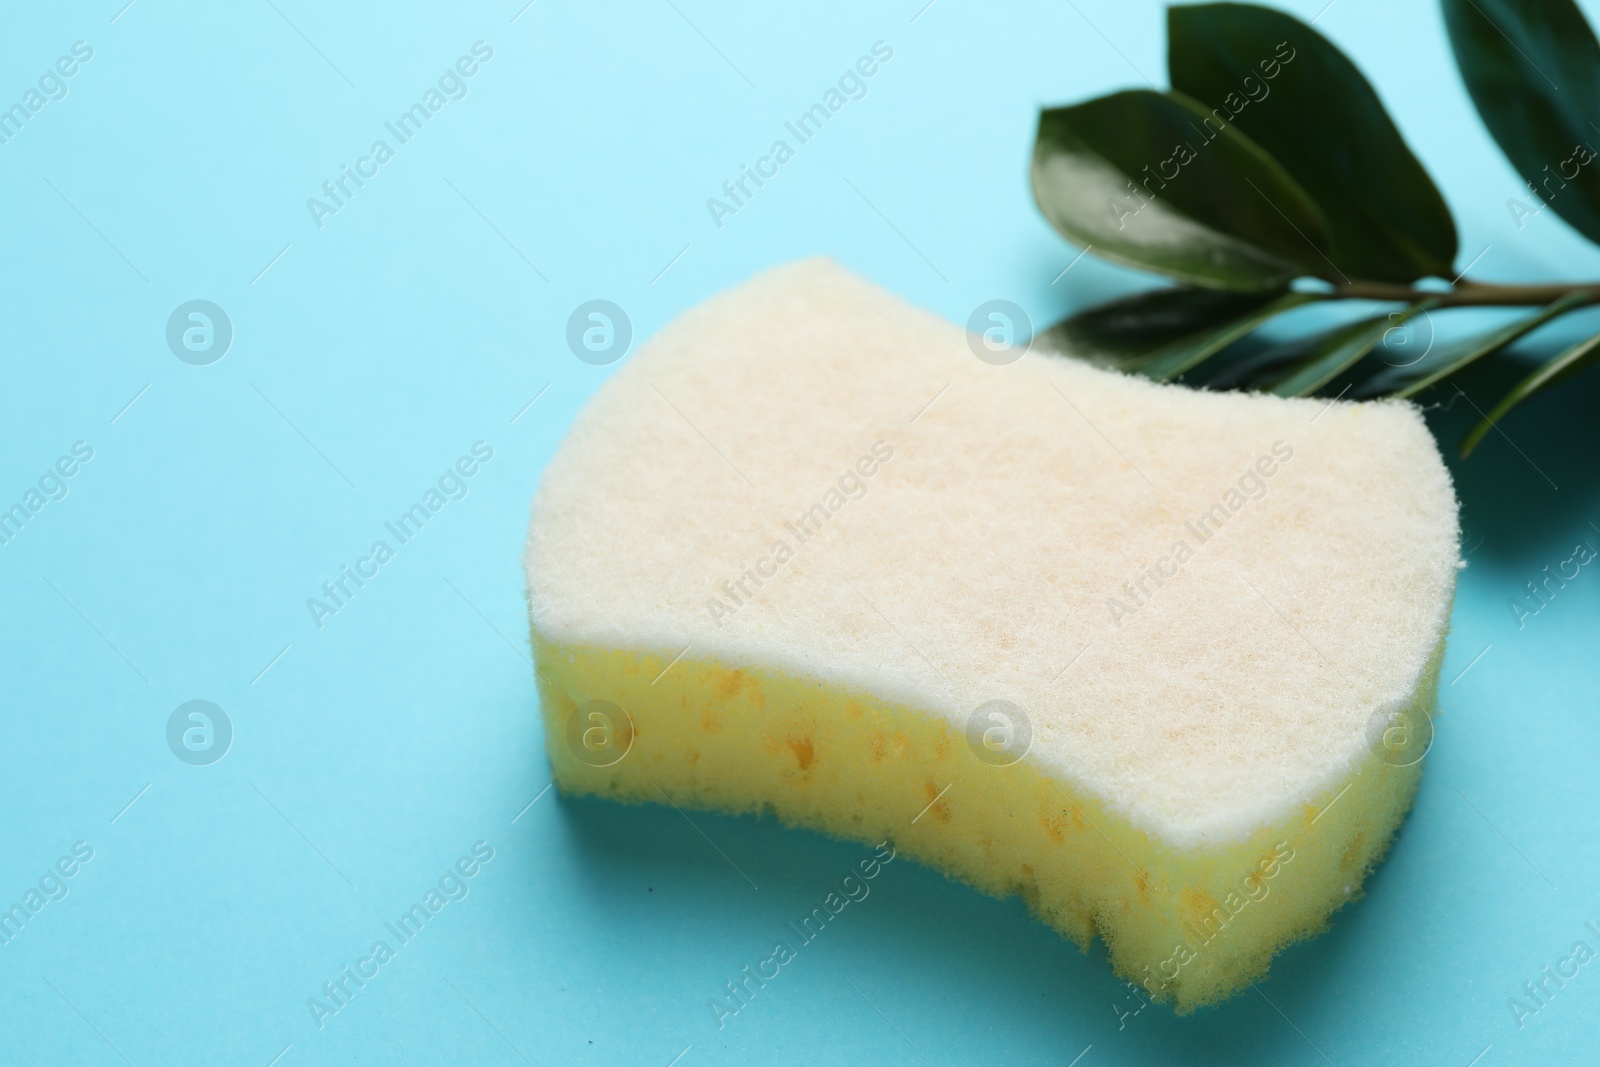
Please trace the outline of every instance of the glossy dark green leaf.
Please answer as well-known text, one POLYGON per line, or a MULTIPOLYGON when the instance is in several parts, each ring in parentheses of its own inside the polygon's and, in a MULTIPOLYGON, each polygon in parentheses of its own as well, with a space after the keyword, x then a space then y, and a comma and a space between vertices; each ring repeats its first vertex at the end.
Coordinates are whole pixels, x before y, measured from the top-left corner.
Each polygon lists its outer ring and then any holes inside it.
POLYGON ((1292 366, 1304 362, 1322 339, 1321 334, 1272 343, 1240 345, 1241 351, 1229 353, 1227 358, 1219 358, 1204 368, 1205 374, 1192 374, 1189 379, 1199 387, 1212 391, 1230 391, 1262 388, 1264 383, 1280 380, 1292 366))
POLYGON ((1286 295, 1282 291, 1240 292, 1181 286, 1152 290, 1092 307, 1061 321, 1040 335, 1034 345, 1066 352, 1102 366, 1125 371, 1136 371, 1159 351, 1194 339, 1253 315, 1286 295))
POLYGON ((1484 123, 1523 180, 1533 186, 1525 196, 1529 214, 1547 204, 1591 241, 1600 242, 1600 128, 1600 42, 1573 0, 1442 0, 1446 26, 1462 77, 1484 123))
POLYGON ((1462 443, 1462 456, 1469 455, 1485 436, 1511 409, 1544 389, 1600 362, 1600 333, 1568 347, 1525 378, 1509 391, 1466 436, 1462 443))
POLYGON ((1140 368, 1140 373, 1157 380, 1169 380, 1184 375, 1229 345, 1250 333, 1274 316, 1318 299, 1316 294, 1289 291, 1251 311, 1170 343, 1154 353, 1140 368))
POLYGON ((1272 384, 1271 391, 1282 396, 1309 396, 1353 366, 1381 343, 1388 332, 1401 327, 1415 315, 1426 312, 1435 305, 1431 300, 1412 304, 1403 309, 1365 318, 1331 331, 1315 344, 1306 358, 1291 368, 1287 374, 1272 384))
POLYGON ((1371 85, 1344 53, 1310 26, 1283 12, 1248 4, 1216 3, 1168 8, 1168 59, 1172 87, 1206 105, 1206 133, 1236 128, 1272 156, 1315 201, 1327 221, 1335 280, 1363 279, 1406 283, 1428 275, 1451 277, 1458 236, 1448 206, 1420 162, 1410 150, 1371 85))
POLYGON ((1313 201, 1274 160, 1232 126, 1209 138, 1201 129, 1205 111, 1183 95, 1132 89, 1072 106, 1042 110, 1032 166, 1033 195, 1046 218, 1070 239, 1104 257, 1201 286, 1244 291, 1280 288, 1297 275, 1325 272, 1326 227, 1313 201))
POLYGON ((1482 359, 1497 352, 1558 316, 1588 301, 1588 295, 1581 293, 1570 293, 1533 314, 1440 348, 1414 363, 1388 366, 1355 388, 1351 396, 1358 399, 1391 394, 1402 399, 1414 396, 1482 359))

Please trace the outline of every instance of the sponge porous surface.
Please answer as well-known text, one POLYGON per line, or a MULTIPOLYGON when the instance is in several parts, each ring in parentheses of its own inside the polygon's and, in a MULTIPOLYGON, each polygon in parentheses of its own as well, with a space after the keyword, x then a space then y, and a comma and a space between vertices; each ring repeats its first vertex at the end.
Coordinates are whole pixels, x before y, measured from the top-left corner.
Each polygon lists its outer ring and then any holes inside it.
POLYGON ((1227 994, 1262 973, 1276 948, 1319 927, 1381 855, 1411 800, 1421 765, 1384 747, 1395 729, 1428 730, 1457 562, 1456 498, 1434 442, 1414 407, 1197 392, 1117 375, 1053 353, 1031 352, 1004 366, 980 361, 966 332, 820 259, 780 267, 685 314, 639 351, 596 395, 547 469, 534 505, 525 561, 550 762, 563 790, 732 810, 769 810, 790 821, 897 847, 989 892, 1021 892, 1041 918, 1081 943, 1102 934, 1117 970, 1183 1010, 1227 994))

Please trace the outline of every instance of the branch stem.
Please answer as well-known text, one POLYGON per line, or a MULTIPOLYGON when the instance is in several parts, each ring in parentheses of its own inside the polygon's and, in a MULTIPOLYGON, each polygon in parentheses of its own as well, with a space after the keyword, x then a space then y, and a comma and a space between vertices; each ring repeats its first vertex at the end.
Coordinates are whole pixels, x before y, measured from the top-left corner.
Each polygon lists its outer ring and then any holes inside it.
POLYGON ((1357 280, 1335 285, 1327 299, 1361 299, 1412 303, 1430 299, 1438 307, 1479 306, 1545 306, 1571 293, 1582 293, 1586 305, 1600 300, 1600 283, 1515 285, 1477 282, 1463 279, 1451 289, 1438 291, 1417 289, 1403 284, 1357 280))

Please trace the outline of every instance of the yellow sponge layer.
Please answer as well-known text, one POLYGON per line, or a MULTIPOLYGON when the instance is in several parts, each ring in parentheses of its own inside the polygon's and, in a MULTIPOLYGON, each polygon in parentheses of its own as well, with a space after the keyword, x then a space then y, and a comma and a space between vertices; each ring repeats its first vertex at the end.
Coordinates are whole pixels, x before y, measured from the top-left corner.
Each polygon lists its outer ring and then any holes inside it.
MULTIPOLYGON (((1180 851, 1133 828, 1126 820, 1025 761, 1003 766, 972 758, 966 737, 943 717, 775 669, 733 669, 714 662, 552 642, 535 630, 533 637, 548 754, 561 791, 733 812, 772 811, 780 820, 867 843, 891 840, 898 850, 990 894, 1020 894, 1038 917, 1085 949, 1097 933, 1105 941, 1115 971, 1182 1013, 1224 998, 1263 976, 1275 951, 1322 928, 1331 912, 1358 894, 1362 880, 1386 850, 1416 791, 1421 763, 1384 757, 1381 743, 1351 776, 1291 816, 1224 847, 1180 851)), ((1430 730, 1443 644, 1441 640, 1409 705, 1393 720, 1403 729, 1430 730)))

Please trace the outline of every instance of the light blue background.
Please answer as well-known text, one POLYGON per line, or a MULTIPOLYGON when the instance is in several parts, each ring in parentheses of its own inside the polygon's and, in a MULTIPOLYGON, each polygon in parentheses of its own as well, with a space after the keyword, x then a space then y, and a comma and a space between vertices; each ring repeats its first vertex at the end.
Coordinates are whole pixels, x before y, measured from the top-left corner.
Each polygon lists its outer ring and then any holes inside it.
MULTIPOLYGON (((1097 949, 1086 957, 1024 913, 900 861, 720 1033, 705 1002, 835 886, 866 850, 750 818, 680 814, 547 795, 518 561, 529 498, 572 416, 607 375, 566 350, 566 316, 591 297, 622 304, 641 339, 708 295, 789 258, 823 253, 957 322, 994 296, 1018 300, 1040 323, 1143 282, 1089 257, 1053 283, 1074 255, 1031 206, 1024 172, 1037 108, 1165 77, 1161 6, 1116 0, 1000 6, 953 0, 771 6, 682 0, 596 5, 550 0, 333 9, 303 1, 10 4, 0 45, 0 100, 12 102, 79 39, 95 56, 0 153, 5 219, 0 506, 8 506, 79 439, 95 456, 0 554, 1 904, 15 900, 80 839, 95 856, 0 954, 0 1061, 88 1064, 486 1064, 979 1063, 1419 1063, 1500 1065, 1592 1056, 1600 964, 1590 965, 1519 1032, 1505 1003, 1600 919, 1595 638, 1600 578, 1589 568, 1520 631, 1506 605, 1539 570, 1600 539, 1598 375, 1528 405, 1456 471, 1468 534, 1435 744, 1417 804, 1390 858, 1327 934, 1282 954, 1263 988, 1186 1019, 1156 1007, 1118 1021, 1128 997, 1097 949), (496 450, 463 501, 452 503, 321 631, 304 603, 477 440, 496 450), (738 216, 715 228, 704 202, 880 39, 895 58, 738 216), (495 857, 414 941, 319 1031, 305 1003, 480 839, 495 857), (320 231, 304 204, 479 39, 495 58, 320 231), (164 741, 171 710, 198 697, 224 706, 237 731, 227 757, 206 768, 179 763, 164 741), (170 311, 196 297, 224 306, 236 333, 225 359, 204 368, 179 362, 163 340, 170 311)), ((1432 4, 1337 0, 1317 23, 1366 69, 1455 210, 1475 275, 1512 280, 1596 277, 1600 256, 1547 211, 1518 230, 1505 204, 1520 186, 1469 108, 1432 4)), ((1473 417, 1461 401, 1430 416, 1452 446, 1473 417)), ((1462 383, 1485 409, 1516 368, 1462 383)))

